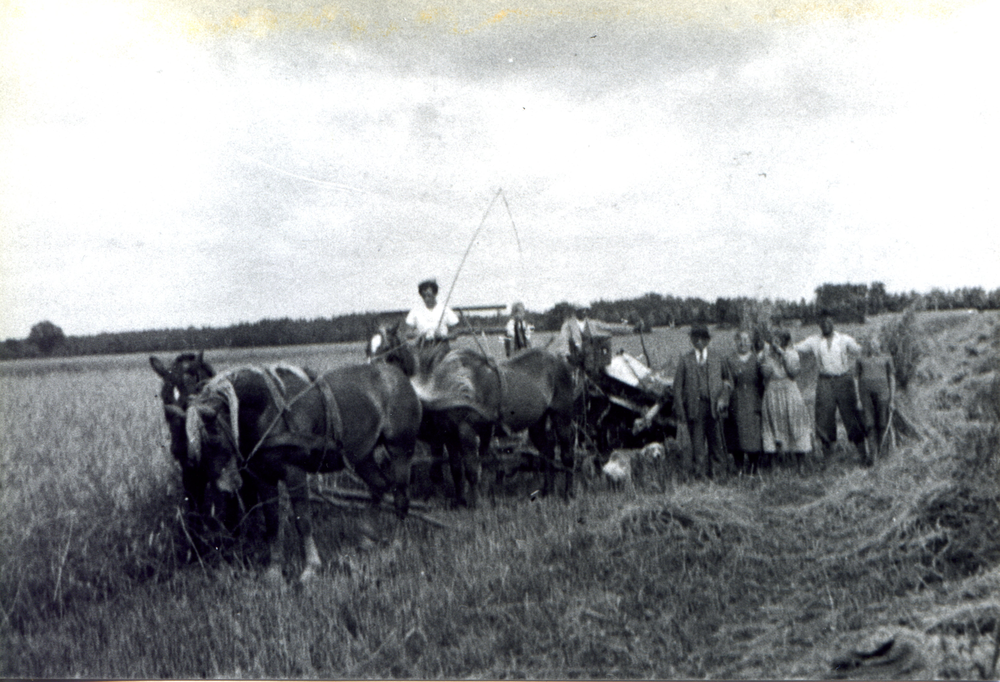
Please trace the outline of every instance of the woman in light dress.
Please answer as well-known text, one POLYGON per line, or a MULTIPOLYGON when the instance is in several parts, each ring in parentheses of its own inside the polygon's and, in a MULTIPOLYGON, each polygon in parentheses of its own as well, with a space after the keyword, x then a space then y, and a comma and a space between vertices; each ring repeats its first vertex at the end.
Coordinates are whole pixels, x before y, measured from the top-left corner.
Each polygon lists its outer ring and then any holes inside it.
POLYGON ((800 366, 798 354, 791 345, 791 334, 783 329, 777 332, 761 352, 761 369, 766 383, 762 407, 762 440, 764 453, 770 453, 773 459, 779 460, 788 455, 792 455, 801 474, 806 452, 812 451, 812 430, 808 412, 798 387, 794 380, 798 373, 800 366))

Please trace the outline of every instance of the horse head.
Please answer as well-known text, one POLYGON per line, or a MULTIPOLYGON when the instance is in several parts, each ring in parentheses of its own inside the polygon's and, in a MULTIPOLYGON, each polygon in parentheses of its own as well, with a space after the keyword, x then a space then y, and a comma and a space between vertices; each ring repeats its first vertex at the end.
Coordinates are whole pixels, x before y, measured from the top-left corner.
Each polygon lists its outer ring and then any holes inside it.
POLYGON ((176 405, 182 410, 186 409, 187 404, 191 397, 197 393, 204 384, 215 375, 213 368, 204 360, 204 350, 196 354, 188 352, 179 354, 169 366, 165 364, 158 358, 150 355, 150 363, 152 367, 163 380, 161 396, 165 407, 169 405, 176 405))
POLYGON ((185 428, 186 410, 190 401, 215 374, 213 368, 204 360, 204 350, 196 354, 188 352, 179 354, 169 366, 154 356, 150 356, 150 365, 163 381, 160 394, 164 407, 164 415, 171 433, 171 452, 175 458, 182 462, 187 455, 185 428))
POLYGON ((391 327, 381 323, 366 345, 366 362, 381 361, 399 368, 406 376, 411 377, 416 373, 418 362, 414 349, 407 341, 401 330, 401 321, 398 321, 391 327))

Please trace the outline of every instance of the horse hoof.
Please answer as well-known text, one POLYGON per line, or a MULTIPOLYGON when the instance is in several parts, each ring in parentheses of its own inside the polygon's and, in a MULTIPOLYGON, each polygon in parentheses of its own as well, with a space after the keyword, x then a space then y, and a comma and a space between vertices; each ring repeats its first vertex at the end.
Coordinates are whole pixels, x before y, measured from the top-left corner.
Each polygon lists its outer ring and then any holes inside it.
POLYGON ((318 567, 312 566, 310 565, 305 568, 299 578, 299 583, 304 584, 310 583, 315 580, 318 576, 318 567))

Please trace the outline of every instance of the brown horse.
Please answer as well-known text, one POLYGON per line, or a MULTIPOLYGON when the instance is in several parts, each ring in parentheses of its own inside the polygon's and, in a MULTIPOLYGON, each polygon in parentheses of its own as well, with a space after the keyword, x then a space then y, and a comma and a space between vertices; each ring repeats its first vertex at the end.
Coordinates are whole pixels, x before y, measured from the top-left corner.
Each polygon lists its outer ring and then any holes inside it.
POLYGON ((271 577, 280 576, 279 515, 278 485, 283 482, 289 493, 296 527, 303 541, 305 564, 300 580, 312 578, 321 566, 309 519, 307 474, 339 471, 348 467, 367 483, 375 501, 392 491, 397 514, 405 517, 409 504, 407 488, 411 461, 422 416, 422 407, 406 377, 396 368, 383 365, 360 365, 333 370, 317 376, 297 367, 286 365, 268 368, 240 367, 215 376, 189 402, 184 421, 186 437, 182 466, 192 472, 186 479, 205 482, 200 498, 206 511, 237 490, 250 489, 246 499, 259 499, 264 517, 264 538, 271 577))
POLYGON ((216 373, 204 357, 204 350, 196 354, 188 352, 180 354, 168 365, 155 356, 150 356, 150 364, 163 381, 160 393, 164 408, 164 417, 170 433, 170 451, 181 467, 182 486, 187 506, 187 522, 194 548, 199 554, 206 550, 217 549, 229 544, 231 532, 239 530, 244 516, 240 509, 253 509, 257 502, 252 485, 243 486, 238 495, 213 495, 206 498, 209 482, 202 468, 189 465, 185 425, 186 411, 189 402, 216 373))
POLYGON ((555 489, 557 470, 563 474, 560 492, 565 499, 572 493, 575 460, 573 443, 574 387, 571 370, 563 359, 542 349, 528 349, 499 364, 483 354, 464 349, 452 350, 434 363, 414 356, 420 352, 402 341, 397 330, 386 330, 379 349, 384 360, 410 372, 410 379, 424 407, 424 419, 420 435, 439 453, 442 443, 447 450, 458 504, 474 505, 482 458, 487 456, 495 427, 502 425, 512 432, 528 430, 529 437, 543 458, 545 474, 543 492, 547 494, 555 489), (559 448, 559 463, 556 458, 556 443, 559 448), (469 486, 469 497, 465 493, 465 483, 469 486))
POLYGON ((204 350, 196 354, 188 352, 179 354, 169 366, 155 356, 149 356, 150 364, 163 381, 160 394, 164 407, 164 415, 171 432, 171 451, 179 460, 185 451, 184 419, 189 400, 193 395, 197 394, 208 380, 215 376, 215 372, 211 365, 204 359, 204 350))

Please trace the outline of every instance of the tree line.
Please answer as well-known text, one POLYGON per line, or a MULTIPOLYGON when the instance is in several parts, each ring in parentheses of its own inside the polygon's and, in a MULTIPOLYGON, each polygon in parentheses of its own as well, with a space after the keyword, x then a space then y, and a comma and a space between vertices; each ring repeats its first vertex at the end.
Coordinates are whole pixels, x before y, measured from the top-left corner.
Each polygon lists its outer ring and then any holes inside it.
MULTIPOLYGON (((574 314, 610 322, 623 322, 643 331, 659 326, 687 325, 696 323, 737 326, 763 315, 777 322, 797 319, 811 323, 823 309, 830 311, 838 321, 864 321, 866 316, 905 310, 912 307, 934 310, 972 309, 1000 309, 1000 288, 987 292, 982 287, 968 287, 947 291, 936 288, 927 293, 890 293, 880 281, 869 284, 823 284, 816 289, 812 301, 760 300, 745 297, 719 298, 712 302, 699 298, 648 293, 638 298, 591 302, 587 307, 563 301, 544 312, 529 312, 527 318, 539 331, 557 331, 568 317, 574 314)), ((0 360, 47 356, 69 356, 132 353, 178 352, 188 350, 356 342, 368 339, 380 323, 394 323, 398 316, 388 317, 384 313, 367 312, 313 319, 269 319, 217 328, 208 327, 107 333, 85 336, 66 336, 60 327, 48 320, 35 324, 26 339, 8 339, 0 345, 0 360)), ((491 316, 466 316, 471 327, 496 329, 497 319, 491 316)))

